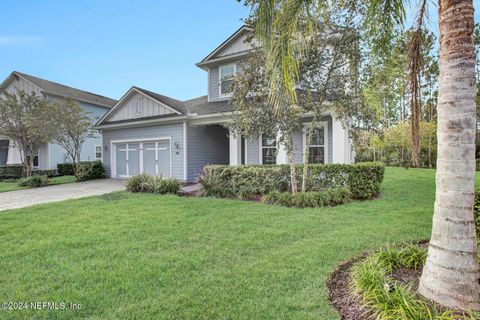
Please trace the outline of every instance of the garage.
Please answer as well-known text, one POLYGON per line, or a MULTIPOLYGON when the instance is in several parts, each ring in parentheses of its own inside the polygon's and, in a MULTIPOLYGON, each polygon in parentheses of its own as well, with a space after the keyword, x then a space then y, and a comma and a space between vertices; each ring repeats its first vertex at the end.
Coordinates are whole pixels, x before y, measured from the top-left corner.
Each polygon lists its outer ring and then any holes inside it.
POLYGON ((161 139, 163 140, 139 141, 112 141, 112 162, 113 176, 124 178, 144 173, 152 175, 167 177, 172 177, 171 162, 171 139, 161 139))

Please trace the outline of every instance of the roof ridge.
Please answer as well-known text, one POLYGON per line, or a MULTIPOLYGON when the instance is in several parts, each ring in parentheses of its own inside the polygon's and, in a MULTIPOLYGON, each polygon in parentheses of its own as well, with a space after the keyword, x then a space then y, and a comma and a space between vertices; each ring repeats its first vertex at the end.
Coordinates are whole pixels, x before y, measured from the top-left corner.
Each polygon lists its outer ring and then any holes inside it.
POLYGON ((67 85, 57 82, 49 80, 35 76, 24 73, 17 71, 12 71, 22 76, 25 76, 35 78, 40 80, 49 82, 53 84, 58 85, 72 89, 81 91, 97 96, 110 99, 115 100, 115 99, 89 91, 77 88, 67 85))

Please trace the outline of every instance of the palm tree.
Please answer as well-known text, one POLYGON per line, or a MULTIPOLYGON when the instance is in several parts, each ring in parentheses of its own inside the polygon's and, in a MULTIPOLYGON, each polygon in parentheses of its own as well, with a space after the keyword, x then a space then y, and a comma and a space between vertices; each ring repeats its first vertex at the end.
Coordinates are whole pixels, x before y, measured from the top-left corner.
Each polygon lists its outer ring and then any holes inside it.
MULTIPOLYGON (((477 258, 477 244, 473 213, 475 166, 475 127, 476 123, 475 52, 473 43, 474 13, 472 0, 439 0, 440 54, 440 73, 438 107, 438 152, 436 182, 437 187, 431 240, 428 251, 428 257, 422 273, 419 290, 422 295, 436 302, 452 308, 480 310, 480 270, 477 258)), ((255 27, 256 35, 263 45, 267 61, 267 70, 270 74, 270 100, 278 110, 285 107, 285 96, 293 106, 296 102, 294 86, 298 77, 298 62, 303 50, 302 45, 302 38, 310 38, 315 25, 316 15, 327 2, 319 0, 245 0, 246 4, 251 6, 255 27)), ((370 34, 376 42, 382 43, 393 33, 396 25, 402 24, 405 16, 405 5, 403 0, 368 0, 363 2, 366 25, 370 27, 370 34)), ((341 3, 358 8, 358 2, 345 0, 341 3)))

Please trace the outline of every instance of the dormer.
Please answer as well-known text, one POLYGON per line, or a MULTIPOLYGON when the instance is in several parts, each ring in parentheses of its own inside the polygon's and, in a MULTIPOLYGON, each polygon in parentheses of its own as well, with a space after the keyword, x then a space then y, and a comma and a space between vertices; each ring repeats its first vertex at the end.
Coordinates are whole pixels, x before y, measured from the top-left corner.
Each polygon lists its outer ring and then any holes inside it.
POLYGON ((240 62, 250 53, 253 48, 246 40, 253 30, 246 26, 242 26, 200 62, 195 65, 208 72, 208 102, 213 101, 228 100, 232 94, 232 88, 233 78, 236 72, 240 71, 240 62))

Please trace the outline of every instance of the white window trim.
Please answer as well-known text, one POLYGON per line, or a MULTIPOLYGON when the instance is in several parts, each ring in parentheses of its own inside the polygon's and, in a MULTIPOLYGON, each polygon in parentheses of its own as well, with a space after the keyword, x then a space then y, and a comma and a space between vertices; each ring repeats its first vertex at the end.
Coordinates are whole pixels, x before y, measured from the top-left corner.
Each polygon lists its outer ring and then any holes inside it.
POLYGON ((99 160, 103 162, 103 145, 94 145, 94 158, 95 160, 99 160), (96 151, 98 146, 99 148, 100 146, 101 152, 101 157, 99 158, 96 157, 97 151, 96 151))
MULTIPOLYGON (((328 158, 328 122, 326 121, 318 121, 316 127, 322 127, 323 125, 324 131, 324 164, 325 164, 329 163, 328 158)), ((304 157, 306 150, 307 146, 306 135, 307 131, 307 127, 311 127, 311 123, 312 122, 304 123, 304 124, 302 132, 303 147, 302 149, 303 153, 302 155, 302 159, 305 160, 304 157)))
MULTIPOLYGON (((171 137, 159 137, 155 138, 130 139, 120 140, 110 140, 110 152, 111 174, 111 178, 129 178, 129 168, 127 164, 126 175, 116 175, 116 144, 120 144, 123 143, 127 144, 126 149, 126 160, 128 165, 128 144, 131 143, 139 143, 140 159, 140 172, 143 173, 143 143, 151 143, 155 142, 156 152, 156 161, 158 161, 158 151, 163 149, 158 147, 158 141, 168 141, 170 150, 169 155, 169 176, 171 179, 173 175, 172 168, 172 141, 171 137)), ((158 165, 156 165, 156 172, 158 176, 158 165)))
POLYGON ((236 74, 237 70, 237 68, 236 63, 232 63, 228 64, 220 65, 218 69, 218 77, 219 83, 218 87, 219 91, 219 98, 227 98, 232 96, 233 92, 225 94, 222 94, 222 86, 221 73, 221 69, 224 68, 233 66, 234 71, 234 75, 236 74))
MULTIPOLYGON (((263 165, 263 149, 266 148, 274 148, 278 154, 278 149, 276 144, 274 147, 268 146, 270 147, 264 147, 263 144, 263 135, 260 135, 259 138, 259 164, 262 165, 263 165)), ((277 139, 277 137, 275 138, 277 139)), ((277 144, 277 140, 276 141, 277 144)))

